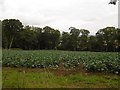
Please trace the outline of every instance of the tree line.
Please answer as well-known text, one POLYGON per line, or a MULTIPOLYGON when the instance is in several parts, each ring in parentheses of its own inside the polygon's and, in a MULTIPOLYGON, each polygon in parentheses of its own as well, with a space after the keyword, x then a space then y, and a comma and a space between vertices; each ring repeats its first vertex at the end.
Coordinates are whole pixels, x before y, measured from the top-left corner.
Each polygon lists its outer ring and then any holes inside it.
POLYGON ((83 29, 78 29, 74 27, 71 27, 69 28, 70 32, 64 32, 60 33, 60 31, 56 29, 46 26, 43 28, 31 26, 27 25, 28 26, 24 26, 20 20, 16 19, 6 19, 0 22, 2 22, 2 48, 7 49, 15 48, 19 48, 25 50, 43 50, 41 49, 50 50, 61 50, 80 51, 98 51, 115 52, 120 51, 120 30, 119 28, 111 27, 106 27, 102 29, 99 29, 95 35, 88 35, 90 34, 89 30, 83 29))

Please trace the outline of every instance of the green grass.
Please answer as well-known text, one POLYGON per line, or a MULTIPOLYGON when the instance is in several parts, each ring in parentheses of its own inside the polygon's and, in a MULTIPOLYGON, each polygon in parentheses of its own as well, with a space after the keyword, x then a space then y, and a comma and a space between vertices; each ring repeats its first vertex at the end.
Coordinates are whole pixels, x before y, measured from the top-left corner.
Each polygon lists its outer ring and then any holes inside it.
POLYGON ((79 73, 67 75, 66 76, 62 75, 56 75, 55 73, 46 71, 46 70, 41 71, 33 69, 27 69, 13 68, 7 68, 3 67, 3 88, 118 88, 119 81, 120 77, 116 75, 110 74, 94 74, 96 73, 86 74, 87 75, 79 73))

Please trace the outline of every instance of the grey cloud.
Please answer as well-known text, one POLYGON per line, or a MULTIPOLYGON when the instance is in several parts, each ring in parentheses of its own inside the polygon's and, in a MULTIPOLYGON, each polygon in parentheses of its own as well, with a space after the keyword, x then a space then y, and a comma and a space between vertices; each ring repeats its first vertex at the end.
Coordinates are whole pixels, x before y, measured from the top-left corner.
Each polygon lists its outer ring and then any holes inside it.
POLYGON ((29 25, 27 24, 31 25, 34 25, 41 26, 49 24, 53 22, 55 20, 51 19, 44 19, 44 20, 39 18, 38 20, 35 16, 35 18, 30 18, 32 19, 28 18, 24 19, 26 18, 20 18, 24 24, 25 25, 29 25))
POLYGON ((0 5, 3 5, 4 4, 4 0, 2 0, 1 2, 0 0, 0 5))
MULTIPOLYGON (((117 21, 116 15, 117 9, 116 11, 116 6, 108 5, 108 2, 110 1, 104 0, 0 0, 0 13, 2 13, 2 19, 5 18, 16 18, 20 19, 23 23, 25 25, 36 25, 41 26, 50 25, 61 30, 66 30, 71 26, 73 26, 83 28, 87 28, 91 30, 90 32, 94 33, 96 31, 96 27, 97 29, 103 27, 101 26, 110 25, 114 25, 118 22, 115 22, 116 19, 117 21), (114 20, 114 23, 113 21, 114 20)), ((1 15, 0 18, 1 20, 1 15)))
POLYGON ((6 11, 5 2, 5 0, 1 0, 0 3, 0 12, 2 13, 6 11))
POLYGON ((119 4, 118 7, 118 28, 120 28, 120 1, 117 3, 119 4))

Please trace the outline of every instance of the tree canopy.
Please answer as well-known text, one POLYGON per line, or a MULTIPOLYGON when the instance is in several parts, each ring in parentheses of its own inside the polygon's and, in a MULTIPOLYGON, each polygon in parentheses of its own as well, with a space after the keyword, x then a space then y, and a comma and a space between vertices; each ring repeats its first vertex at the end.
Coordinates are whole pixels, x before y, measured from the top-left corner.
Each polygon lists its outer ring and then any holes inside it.
POLYGON ((7 42, 6 40, 6 46, 5 47, 9 49, 10 47, 11 49, 12 44, 18 33, 22 30, 23 30, 23 26, 21 22, 19 20, 13 19, 6 19, 2 21, 2 31, 5 38, 4 39, 6 38, 7 42))
POLYGON ((44 49, 49 50, 53 49, 62 50, 82 51, 104 51, 108 52, 113 51, 119 51, 120 49, 120 30, 119 28, 111 27, 106 27, 102 29, 99 29, 95 35, 90 35, 90 31, 85 29, 80 29, 73 27, 71 27, 69 28, 70 32, 64 32, 60 33, 60 31, 51 27, 47 26, 46 26, 43 28, 26 25, 28 26, 23 26, 22 22, 16 19, 6 19, 2 21, 2 47, 5 49, 15 48, 19 48, 25 50, 39 50, 44 49))

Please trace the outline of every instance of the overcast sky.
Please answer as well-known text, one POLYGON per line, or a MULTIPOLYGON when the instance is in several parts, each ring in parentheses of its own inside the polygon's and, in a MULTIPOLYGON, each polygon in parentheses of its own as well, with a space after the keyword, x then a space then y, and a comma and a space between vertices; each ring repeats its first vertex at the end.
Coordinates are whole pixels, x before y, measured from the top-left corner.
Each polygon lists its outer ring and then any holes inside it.
POLYGON ((0 0, 0 20, 13 18, 18 19, 25 25, 29 25, 38 26, 42 28, 45 26, 49 26, 53 28, 58 29, 61 31, 68 31, 68 28, 72 26, 73 27, 75 27, 79 29, 86 29, 90 31, 92 33, 90 34, 95 34, 98 30, 107 26, 113 26, 118 27, 118 4, 116 5, 108 5, 108 4, 110 0, 0 0))

